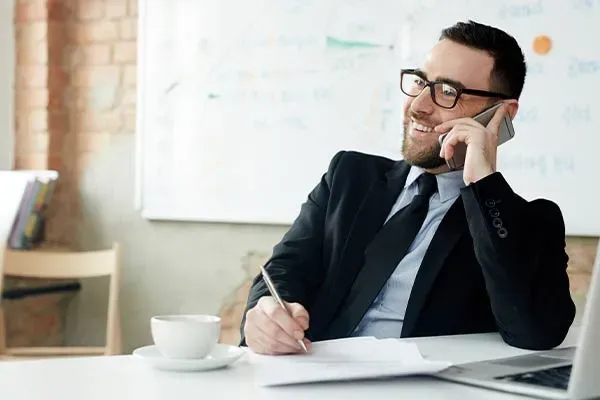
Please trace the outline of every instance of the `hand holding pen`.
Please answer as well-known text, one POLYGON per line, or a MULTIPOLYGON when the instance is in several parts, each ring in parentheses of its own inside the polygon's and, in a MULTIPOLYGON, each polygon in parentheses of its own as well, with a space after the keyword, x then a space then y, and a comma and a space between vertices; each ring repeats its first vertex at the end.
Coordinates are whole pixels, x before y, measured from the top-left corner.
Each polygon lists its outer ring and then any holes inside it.
POLYGON ((310 350, 310 343, 304 336, 304 331, 308 329, 309 321, 309 315, 305 308, 297 303, 287 303, 281 299, 269 275, 265 269, 261 267, 263 279, 272 296, 263 296, 255 306, 247 312, 244 328, 245 343, 256 353, 273 355, 280 354, 304 353, 310 350))

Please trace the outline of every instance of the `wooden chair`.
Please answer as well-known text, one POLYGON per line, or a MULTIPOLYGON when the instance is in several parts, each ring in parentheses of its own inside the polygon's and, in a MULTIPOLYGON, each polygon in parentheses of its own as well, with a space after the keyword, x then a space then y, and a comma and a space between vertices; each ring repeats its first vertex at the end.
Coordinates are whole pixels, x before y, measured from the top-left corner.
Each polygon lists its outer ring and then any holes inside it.
POLYGON ((114 243, 112 248, 103 250, 79 252, 67 251, 39 250, 24 251, 5 249, 3 273, 0 273, 0 292, 2 288, 3 276, 27 278, 54 279, 79 279, 106 276, 110 276, 105 346, 99 347, 70 347, 64 346, 42 347, 6 347, 6 335, 2 305, 0 301, 0 357, 8 358, 25 357, 39 357, 89 355, 116 355, 121 353, 121 328, 118 301, 119 280, 120 270, 119 263, 120 251, 118 243, 114 243))

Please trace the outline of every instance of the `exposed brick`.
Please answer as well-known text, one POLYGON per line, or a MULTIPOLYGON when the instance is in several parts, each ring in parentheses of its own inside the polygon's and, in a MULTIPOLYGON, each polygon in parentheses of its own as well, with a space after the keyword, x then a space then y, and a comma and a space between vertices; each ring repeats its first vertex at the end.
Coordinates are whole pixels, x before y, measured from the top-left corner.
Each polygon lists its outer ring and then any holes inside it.
POLYGON ((138 16, 138 0, 129 0, 128 3, 128 15, 131 16, 138 16))
POLYGON ((104 9, 104 2, 101 0, 89 0, 87 1, 79 1, 77 4, 76 15, 78 19, 83 21, 92 20, 96 20, 101 19, 105 16, 104 9))
POLYGON ((17 23, 21 23, 33 21, 39 21, 46 20, 47 16, 47 8, 45 0, 31 0, 26 2, 20 2, 15 5, 15 16, 14 18, 17 23))
MULTIPOLYGON (((3 305, 5 309, 5 315, 7 339, 7 345, 11 347, 48 346, 58 346, 63 344, 64 318, 68 301, 73 298, 74 293, 66 292, 65 293, 36 296, 13 300, 7 300, 3 305)), ((29 285, 18 284, 20 286, 39 286, 38 280, 26 280, 34 283, 29 285)))
POLYGON ((55 156, 59 156, 63 153, 64 135, 64 129, 58 132, 54 129, 50 129, 50 132, 48 146, 48 153, 49 157, 55 156))
POLYGON ((35 133, 46 132, 48 129, 48 113, 46 109, 34 109, 16 114, 16 131, 19 133, 28 133, 26 134, 35 133))
POLYGON ((60 22, 52 21, 48 23, 47 39, 48 59, 48 64, 58 66, 62 65, 62 50, 66 44, 67 38, 66 26, 60 22))
POLYGON ((120 21, 119 26, 119 35, 121 39, 128 40, 134 40, 137 36, 137 19, 135 18, 123 19, 125 20, 120 21))
POLYGON ((136 86, 137 76, 137 70, 136 66, 125 66, 124 69, 123 84, 126 86, 136 86))
POLYGON ((105 9, 107 18, 118 19, 127 16, 128 12, 128 5, 126 0, 106 0, 105 9))
POLYGON ((51 111, 60 110, 64 107, 64 103, 62 99, 62 97, 55 93, 54 93, 48 97, 48 109, 51 111))
POLYGON ((110 145, 112 135, 108 132, 99 132, 97 133, 82 133, 77 135, 77 143, 78 153, 84 153, 89 152, 93 153, 98 152, 104 149, 110 145))
POLYGON ((33 41, 24 43, 17 48, 16 55, 16 61, 17 65, 23 65, 40 64, 45 65, 48 61, 48 49, 46 41, 40 40, 42 41, 33 41))
POLYGON ((66 86, 69 81, 69 75, 67 71, 63 67, 57 66, 49 66, 47 76, 47 87, 51 94, 58 93, 66 86))
POLYGON ((45 88, 33 88, 31 89, 24 89, 17 91, 15 98, 15 109, 20 112, 34 108, 39 108, 48 107, 49 103, 49 99, 48 90, 45 88))
POLYGON ((85 23, 73 23, 69 31, 72 40, 76 43, 82 44, 96 42, 111 42, 117 40, 119 35, 118 22, 110 21, 102 20, 104 21, 96 21, 85 23))
POLYGON ((24 134, 17 134, 16 140, 18 144, 16 148, 17 155, 26 155, 32 153, 43 153, 47 152, 49 145, 49 135, 47 131, 42 133, 24 134))
POLYGON ((18 156, 20 155, 15 156, 15 169, 48 169, 48 161, 47 156, 45 152, 39 153, 31 153, 26 155, 18 156))
POLYGON ((125 88, 127 89, 123 89, 123 91, 121 101, 121 106, 134 106, 136 103, 137 94, 137 90, 134 88, 125 88))
POLYGON ((64 52, 66 57, 69 58, 64 62, 72 67, 84 65, 105 65, 110 63, 111 53, 111 48, 110 44, 85 44, 87 45, 72 46, 64 52))
POLYGON ((113 85, 115 86, 119 84, 120 76, 120 72, 118 66, 92 66, 88 67, 77 68, 74 73, 72 83, 75 87, 88 87, 99 84, 109 85, 113 85))
POLYGON ((39 21, 31 22, 28 23, 16 25, 15 30, 15 34, 16 48, 17 52, 21 46, 26 45, 31 42, 36 42, 43 41, 47 38, 48 28, 48 23, 44 20, 39 21))
POLYGON ((114 44, 113 53, 113 61, 117 63, 135 63, 137 56, 137 47, 135 42, 122 42, 114 44))
POLYGON ((97 132, 101 131, 116 132, 121 131, 123 124, 121 113, 117 111, 112 111, 110 112, 89 112, 69 115, 70 121, 70 127, 72 132, 97 132))
POLYGON ((60 21, 68 19, 75 18, 77 9, 77 0, 46 0, 48 4, 47 8, 48 18, 49 21, 60 21))
POLYGON ((15 84, 16 88, 45 88, 47 83, 48 72, 48 68, 46 66, 42 66, 22 65, 17 68, 15 72, 15 84))
POLYGON ((119 89, 116 84, 111 85, 99 83, 91 88, 79 88, 74 91, 74 106, 76 110, 89 111, 109 111, 115 108, 118 101, 118 95, 119 89))

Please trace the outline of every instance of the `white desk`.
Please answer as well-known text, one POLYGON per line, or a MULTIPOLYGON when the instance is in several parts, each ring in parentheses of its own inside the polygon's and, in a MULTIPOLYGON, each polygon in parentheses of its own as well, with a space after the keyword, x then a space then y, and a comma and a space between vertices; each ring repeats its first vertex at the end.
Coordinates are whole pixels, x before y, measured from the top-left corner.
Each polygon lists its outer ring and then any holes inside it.
MULTIPOLYGON (((252 366, 244 357, 227 369, 193 373, 177 373, 152 370, 139 360, 130 356, 113 356, 0 362, 0 393, 2 398, 13 398, 21 400, 93 400, 114 400, 137 399, 149 400, 200 399, 272 399, 276 400, 297 399, 429 399, 448 399, 467 400, 524 398, 423 377, 397 378, 375 381, 343 382, 264 388, 255 387, 252 366)), ((432 359, 449 360, 456 363, 523 354, 528 352, 505 344, 497 334, 480 334, 431 338, 403 339, 417 343, 423 355, 432 359)), ((561 346, 576 344, 579 329, 574 327, 561 346)))

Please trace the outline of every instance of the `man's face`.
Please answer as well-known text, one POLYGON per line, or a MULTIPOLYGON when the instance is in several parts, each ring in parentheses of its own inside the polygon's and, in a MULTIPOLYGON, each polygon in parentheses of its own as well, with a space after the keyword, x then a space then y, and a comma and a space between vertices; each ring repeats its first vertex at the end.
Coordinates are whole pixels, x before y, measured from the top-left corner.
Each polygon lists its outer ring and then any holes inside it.
MULTIPOLYGON (((433 128, 443 122, 463 117, 471 117, 482 111, 491 104, 492 99, 462 94, 454 107, 450 109, 443 108, 433 103, 428 86, 416 97, 407 97, 404 107, 404 139, 402 148, 404 159, 411 164, 429 169, 434 169, 445 165, 445 160, 439 157, 440 148, 438 138, 441 134, 436 133, 433 128)), ((449 40, 445 39, 438 42, 431 50, 424 65, 421 69, 426 79, 430 81, 447 79, 452 81, 459 82, 466 88, 471 89, 490 90, 490 75, 494 62, 493 58, 484 51, 473 49, 449 40)))

